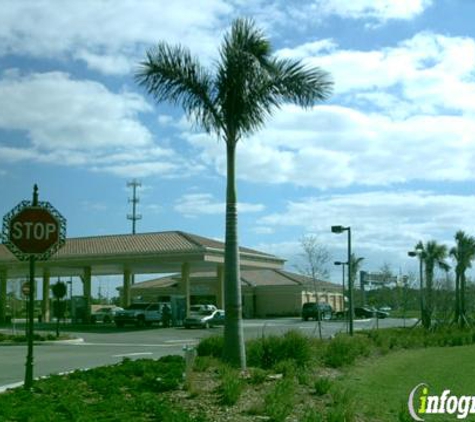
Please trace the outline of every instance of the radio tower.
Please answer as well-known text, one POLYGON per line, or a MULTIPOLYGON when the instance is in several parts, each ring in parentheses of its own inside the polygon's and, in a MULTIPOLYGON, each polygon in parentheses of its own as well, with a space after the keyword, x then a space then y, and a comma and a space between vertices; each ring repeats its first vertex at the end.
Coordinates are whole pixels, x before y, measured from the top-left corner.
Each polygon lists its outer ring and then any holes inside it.
POLYGON ((132 234, 136 234, 136 221, 142 219, 142 215, 141 214, 137 214, 136 210, 139 199, 137 196, 137 187, 141 187, 141 183, 139 182, 135 179, 131 180, 133 181, 127 182, 127 187, 132 187, 132 190, 133 194, 132 198, 129 198, 129 203, 132 203, 132 214, 127 214, 127 218, 128 220, 132 220, 132 234))

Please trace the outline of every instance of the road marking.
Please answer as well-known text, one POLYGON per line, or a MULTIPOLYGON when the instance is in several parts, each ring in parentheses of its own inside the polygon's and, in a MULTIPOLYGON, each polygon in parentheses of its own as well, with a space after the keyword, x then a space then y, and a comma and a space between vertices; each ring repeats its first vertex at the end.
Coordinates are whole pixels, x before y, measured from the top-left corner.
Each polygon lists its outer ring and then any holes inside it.
POLYGON ((111 356, 115 357, 123 357, 134 356, 147 355, 151 355, 154 353, 150 352, 137 352, 135 353, 122 354, 114 355, 111 356))
POLYGON ((185 339, 181 340, 166 340, 165 343, 195 343, 198 341, 195 339, 185 339))
MULTIPOLYGON (((145 344, 123 343, 101 343, 86 342, 82 343, 70 344, 70 345, 75 347, 92 346, 103 346, 110 347, 108 346, 119 347, 163 347, 167 348, 176 347, 177 343, 173 343, 163 344, 165 343, 157 344, 159 343, 153 344, 145 344)), ((187 344, 193 343, 191 344, 197 344, 199 340, 189 340, 183 342, 187 344)))

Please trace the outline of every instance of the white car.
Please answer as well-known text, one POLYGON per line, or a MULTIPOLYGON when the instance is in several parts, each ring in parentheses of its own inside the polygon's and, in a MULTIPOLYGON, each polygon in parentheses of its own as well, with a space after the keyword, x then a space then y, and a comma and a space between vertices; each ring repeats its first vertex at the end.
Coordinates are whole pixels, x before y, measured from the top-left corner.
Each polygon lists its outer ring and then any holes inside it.
POLYGON ((114 321, 114 317, 117 312, 123 310, 123 308, 119 307, 103 307, 96 310, 96 311, 91 314, 91 321, 92 323, 101 322, 106 323, 110 323, 114 321))
POLYGON ((194 327, 207 328, 212 327, 218 325, 224 325, 224 321, 225 315, 224 310, 217 309, 215 310, 202 310, 198 312, 193 312, 185 319, 183 324, 185 328, 190 328, 194 327))

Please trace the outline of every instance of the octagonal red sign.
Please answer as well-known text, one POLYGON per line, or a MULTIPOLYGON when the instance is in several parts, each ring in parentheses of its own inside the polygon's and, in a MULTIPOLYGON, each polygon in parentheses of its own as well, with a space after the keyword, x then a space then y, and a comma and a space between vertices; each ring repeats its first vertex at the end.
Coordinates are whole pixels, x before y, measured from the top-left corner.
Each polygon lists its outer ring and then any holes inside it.
POLYGON ((10 242, 20 251, 26 254, 43 254, 59 242, 60 234, 60 224, 53 214, 47 209, 36 207, 27 207, 18 212, 10 221, 10 242))

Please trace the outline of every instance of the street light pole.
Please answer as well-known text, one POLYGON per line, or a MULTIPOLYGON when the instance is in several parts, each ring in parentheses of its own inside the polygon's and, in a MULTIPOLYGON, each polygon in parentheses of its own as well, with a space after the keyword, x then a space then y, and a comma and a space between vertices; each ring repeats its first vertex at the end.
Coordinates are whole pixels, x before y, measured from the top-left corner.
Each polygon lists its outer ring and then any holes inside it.
POLYGON ((354 329, 354 318, 353 295, 353 283, 352 276, 351 253, 351 227, 336 226, 332 226, 331 229, 332 233, 340 234, 344 231, 348 231, 348 258, 347 262, 348 268, 348 285, 349 293, 348 291, 349 305, 349 332, 350 336, 353 336, 354 329))

